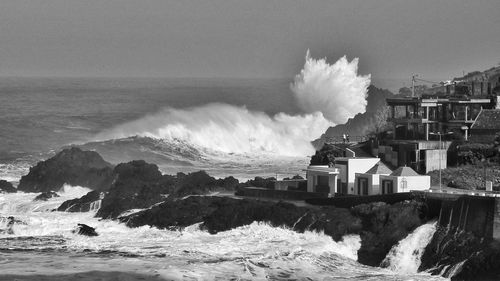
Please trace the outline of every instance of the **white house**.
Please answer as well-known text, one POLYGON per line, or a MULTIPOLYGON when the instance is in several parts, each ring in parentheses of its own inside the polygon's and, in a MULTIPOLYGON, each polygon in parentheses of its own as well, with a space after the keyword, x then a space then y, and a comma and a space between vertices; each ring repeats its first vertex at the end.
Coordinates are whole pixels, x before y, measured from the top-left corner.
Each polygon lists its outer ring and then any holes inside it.
POLYGON ((372 195, 381 194, 380 186, 379 182, 380 178, 380 175, 389 175, 393 172, 386 165, 381 162, 376 164, 365 173, 355 173, 355 194, 360 195, 372 195))
POLYGON ((329 196, 334 196, 335 192, 337 189, 337 181, 339 173, 339 169, 325 165, 311 165, 306 169, 307 187, 307 192, 320 192, 329 193, 329 196))
POLYGON ((347 157, 337 158, 335 160, 334 167, 338 169, 339 171, 337 187, 337 192, 340 194, 357 194, 355 188, 355 179, 356 173, 365 173, 372 168, 375 164, 379 163, 380 159, 372 157, 357 157, 353 158, 347 157))
POLYGON ((420 175, 411 168, 405 166, 397 169, 389 175, 380 175, 380 194, 386 194, 403 192, 407 192, 413 190, 426 190, 430 189, 430 176, 420 175))

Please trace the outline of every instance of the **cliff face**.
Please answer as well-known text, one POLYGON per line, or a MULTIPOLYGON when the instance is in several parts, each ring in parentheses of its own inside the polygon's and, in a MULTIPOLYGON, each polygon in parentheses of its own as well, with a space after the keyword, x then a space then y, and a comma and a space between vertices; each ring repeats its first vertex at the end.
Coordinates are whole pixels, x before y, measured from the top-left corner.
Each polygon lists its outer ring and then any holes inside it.
POLYGON ((372 85, 370 85, 368 89, 367 98, 367 103, 366 112, 358 114, 352 118, 349 119, 346 124, 342 124, 332 127, 328 128, 324 135, 320 138, 323 139, 329 137, 337 137, 341 136, 346 133, 352 136, 360 136, 364 135, 372 128, 371 124, 373 123, 376 112, 378 111, 386 105, 386 99, 394 96, 394 94, 388 90, 378 88, 372 85))
POLYGON ((373 266, 379 266, 391 248, 419 226, 423 224, 427 221, 427 209, 424 203, 415 201, 401 202, 391 205, 380 202, 359 205, 351 208, 352 213, 362 219, 362 232, 360 233, 362 242, 362 246, 358 252, 358 262, 373 266))
POLYGON ((433 195, 429 194, 424 198, 420 198, 429 208, 428 213, 437 219, 438 227, 422 256, 420 270, 427 270, 434 274, 439 274, 454 280, 500 280, 500 243, 493 238, 498 235, 498 211, 499 203, 498 198, 479 196, 437 194, 433 195))
POLYGON ((40 162, 35 166, 31 168, 28 174, 22 177, 17 189, 21 191, 30 192, 36 192, 59 191, 65 183, 77 186, 82 186, 97 190, 104 190, 108 188, 112 180, 112 165, 104 160, 98 153, 91 151, 84 151, 75 147, 63 150, 50 159, 40 162))
POLYGON ((500 280, 500 243, 495 241, 474 235, 473 233, 460 230, 454 227, 451 228, 440 226, 434 235, 430 243, 427 247, 422 257, 422 263, 419 270, 428 270, 433 274, 438 274, 456 280, 500 280))

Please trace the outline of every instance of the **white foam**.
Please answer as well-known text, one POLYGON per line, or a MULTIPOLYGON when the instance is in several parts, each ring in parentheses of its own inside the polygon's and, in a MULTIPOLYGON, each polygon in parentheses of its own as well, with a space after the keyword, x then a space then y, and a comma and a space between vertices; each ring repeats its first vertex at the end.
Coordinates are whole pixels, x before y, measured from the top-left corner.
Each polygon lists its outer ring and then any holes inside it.
POLYGON ((291 98, 296 98, 304 114, 292 115, 281 113, 271 116, 261 112, 249 110, 245 107, 216 103, 184 109, 166 108, 159 112, 119 126, 97 135, 95 140, 99 141, 139 136, 160 139, 181 145, 185 144, 200 151, 220 152, 226 155, 232 153, 255 156, 261 154, 281 156, 307 156, 315 152, 310 142, 321 136, 329 126, 345 122, 348 118, 365 111, 367 88, 370 82, 370 76, 358 76, 357 71, 358 59, 348 62, 345 56, 330 66, 325 59, 315 60, 307 53, 304 68, 291 86, 292 92, 291 98))
POLYGON ((370 75, 363 76, 358 74, 358 57, 349 62, 345 56, 341 58, 331 65, 324 59, 315 59, 311 57, 308 49, 305 64, 302 71, 296 76, 291 88, 296 95, 300 107, 307 113, 318 112, 322 112, 327 119, 337 124, 343 124, 350 118, 355 116, 356 114, 365 112, 367 103, 366 99, 367 89, 370 84, 371 79, 370 75))
POLYGON ((393 247, 387 255, 382 264, 387 266, 390 269, 399 273, 416 273, 421 263, 421 258, 426 247, 431 240, 436 230, 436 222, 430 222, 417 228, 405 238, 401 240, 398 244, 393 246, 393 247))

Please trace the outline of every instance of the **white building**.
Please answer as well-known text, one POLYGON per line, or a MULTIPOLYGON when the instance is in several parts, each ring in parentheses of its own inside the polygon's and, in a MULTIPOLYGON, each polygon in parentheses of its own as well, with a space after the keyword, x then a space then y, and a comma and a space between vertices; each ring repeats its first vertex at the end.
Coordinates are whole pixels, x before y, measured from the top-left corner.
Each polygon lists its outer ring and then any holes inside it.
POLYGON ((358 194, 355 190, 355 181, 356 173, 365 173, 369 170, 381 160, 379 158, 367 157, 346 158, 336 158, 335 160, 334 167, 338 169, 339 173, 337 185, 337 193, 342 194, 358 194))
POLYGON ((380 194, 386 194, 404 192, 408 192, 414 190, 426 190, 430 189, 430 176, 420 175, 411 168, 405 166, 397 169, 389 175, 380 175, 380 194))
POLYGON ((380 185, 380 175, 386 175, 386 176, 390 175, 393 171, 386 166, 386 165, 381 162, 376 164, 365 173, 355 173, 355 194, 360 195, 372 195, 381 194, 380 185))
POLYGON ((307 192, 321 192, 328 193, 330 197, 334 195, 337 189, 337 183, 339 172, 338 168, 330 167, 327 165, 311 165, 306 169, 307 187, 307 192))

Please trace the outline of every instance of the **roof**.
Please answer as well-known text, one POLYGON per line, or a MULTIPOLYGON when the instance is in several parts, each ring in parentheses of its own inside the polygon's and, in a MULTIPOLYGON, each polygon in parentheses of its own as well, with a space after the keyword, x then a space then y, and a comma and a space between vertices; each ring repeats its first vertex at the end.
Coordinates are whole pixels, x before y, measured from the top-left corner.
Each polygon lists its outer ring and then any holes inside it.
POLYGON ((486 129, 493 130, 500 130, 500 110, 496 109, 482 109, 471 127, 472 130, 477 129, 482 130, 486 129))
POLYGON ((397 177, 404 176, 421 176, 411 168, 406 166, 403 167, 400 167, 391 173, 390 176, 399 176, 397 177))
POLYGON ((365 173, 368 174, 391 174, 392 172, 393 171, 384 164, 380 162, 376 164, 365 173))

